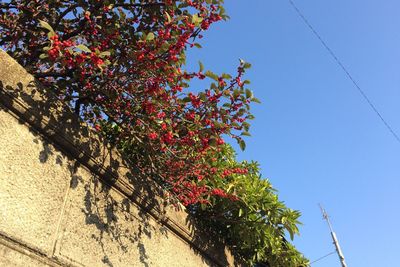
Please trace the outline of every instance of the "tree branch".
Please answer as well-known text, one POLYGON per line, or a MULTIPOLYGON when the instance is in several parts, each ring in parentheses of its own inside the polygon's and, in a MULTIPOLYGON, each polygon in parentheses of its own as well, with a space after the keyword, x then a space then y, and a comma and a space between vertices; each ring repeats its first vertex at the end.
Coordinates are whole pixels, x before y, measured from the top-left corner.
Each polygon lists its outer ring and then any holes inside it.
POLYGON ((39 78, 54 77, 65 77, 71 74, 72 72, 73 71, 69 71, 67 72, 62 73, 58 72, 51 72, 35 73, 34 76, 35 78, 39 78))
POLYGON ((70 12, 74 9, 78 7, 80 5, 76 4, 74 5, 72 5, 63 11, 59 16, 55 22, 54 25, 53 29, 56 30, 58 27, 62 19, 70 12))
POLYGON ((165 3, 151 3, 139 4, 135 3, 137 4, 127 3, 118 3, 120 4, 115 4, 114 7, 121 7, 125 8, 134 7, 139 7, 144 8, 152 6, 165 6, 165 3))

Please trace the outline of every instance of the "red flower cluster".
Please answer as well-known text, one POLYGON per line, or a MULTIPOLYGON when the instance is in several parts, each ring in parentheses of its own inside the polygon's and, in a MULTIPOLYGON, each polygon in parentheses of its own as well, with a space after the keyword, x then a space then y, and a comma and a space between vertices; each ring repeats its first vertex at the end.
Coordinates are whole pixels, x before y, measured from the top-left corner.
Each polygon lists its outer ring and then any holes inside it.
POLYGON ((53 35, 55 36, 50 37, 50 39, 52 43, 51 49, 48 50, 48 54, 51 59, 54 60, 58 57, 64 54, 64 57, 68 58, 66 59, 68 63, 72 62, 71 60, 69 51, 65 51, 68 50, 66 49, 73 46, 74 44, 73 42, 68 40, 64 41, 60 41, 58 35, 53 35), (64 53, 61 52, 63 51, 64 53))

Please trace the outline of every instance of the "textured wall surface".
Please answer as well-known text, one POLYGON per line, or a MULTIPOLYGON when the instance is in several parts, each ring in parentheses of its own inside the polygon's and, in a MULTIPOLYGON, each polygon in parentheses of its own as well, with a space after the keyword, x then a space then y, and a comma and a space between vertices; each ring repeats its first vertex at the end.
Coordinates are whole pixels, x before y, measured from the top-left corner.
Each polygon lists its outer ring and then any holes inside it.
POLYGON ((0 266, 224 266, 233 265, 233 258, 219 241, 208 240, 209 236, 199 236, 196 227, 192 226, 185 212, 161 207, 156 186, 152 182, 129 170, 117 153, 108 148, 82 124, 64 107, 39 86, 29 74, 5 53, 0 50, 0 234, 0 266))

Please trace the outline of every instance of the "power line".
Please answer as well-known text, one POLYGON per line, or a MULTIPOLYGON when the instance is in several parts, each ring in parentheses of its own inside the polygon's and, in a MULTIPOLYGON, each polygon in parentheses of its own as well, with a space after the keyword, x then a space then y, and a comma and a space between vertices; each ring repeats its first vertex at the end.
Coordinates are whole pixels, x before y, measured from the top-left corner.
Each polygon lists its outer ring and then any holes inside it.
POLYGON ((322 38, 320 35, 314 28, 300 10, 295 4, 292 0, 288 0, 290 4, 294 9, 299 16, 308 27, 318 39, 324 47, 337 63, 345 73, 350 80, 361 95, 368 104, 380 119, 389 131, 400 144, 400 138, 396 133, 371 101, 364 91, 361 88, 350 73, 343 64, 338 58, 333 51, 322 38))
POLYGON ((329 256, 333 254, 336 254, 336 250, 328 254, 326 254, 326 255, 319 258, 311 262, 310 261, 310 265, 311 265, 329 256))

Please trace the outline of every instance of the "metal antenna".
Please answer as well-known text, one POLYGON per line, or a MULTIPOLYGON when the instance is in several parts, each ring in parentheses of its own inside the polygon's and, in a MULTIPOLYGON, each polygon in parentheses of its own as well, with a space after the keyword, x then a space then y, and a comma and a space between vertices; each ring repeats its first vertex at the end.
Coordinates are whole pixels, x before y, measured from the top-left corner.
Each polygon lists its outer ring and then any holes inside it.
POLYGON ((323 216, 324 221, 325 220, 326 220, 330 230, 334 245, 335 245, 337 254, 338 254, 342 267, 347 267, 344 256, 342 252, 338 241, 335 233, 332 228, 331 221, 330 223, 329 217, 327 213, 320 203, 319 205, 323 216))

